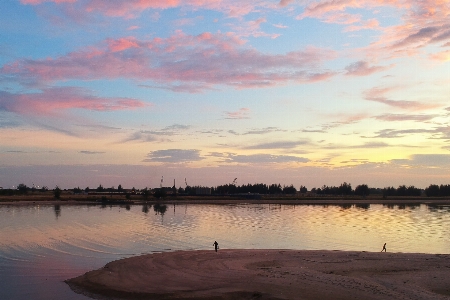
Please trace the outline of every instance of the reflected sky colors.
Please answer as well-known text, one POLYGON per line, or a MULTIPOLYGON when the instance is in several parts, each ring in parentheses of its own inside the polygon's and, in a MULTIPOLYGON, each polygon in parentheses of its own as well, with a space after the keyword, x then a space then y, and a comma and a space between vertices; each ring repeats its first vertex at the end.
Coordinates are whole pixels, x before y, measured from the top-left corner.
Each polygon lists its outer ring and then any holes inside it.
POLYGON ((306 249, 348 250, 378 252, 386 242, 388 252, 435 253, 447 253, 450 248, 450 207, 406 206, 389 207, 380 205, 362 206, 303 206, 281 205, 169 205, 163 215, 150 206, 111 207, 89 206, 28 206, 0 207, 0 295, 2 299, 35 299, 86 299, 73 293, 62 281, 100 267, 110 261, 141 254, 163 251, 213 249, 213 242, 217 239, 220 248, 249 249, 306 249))
POLYGON ((124 1, 89 0, 5 0, 0 14, 0 186, 8 188, 21 183, 67 188, 92 186, 157 187, 162 175, 183 184, 212 186, 229 183, 237 176, 238 184, 255 183, 304 185, 310 188, 347 182, 378 187, 404 184, 425 187, 431 183, 448 184, 450 161, 449 97, 450 93, 450 4, 446 1, 318 0, 204 1, 129 0, 124 1))

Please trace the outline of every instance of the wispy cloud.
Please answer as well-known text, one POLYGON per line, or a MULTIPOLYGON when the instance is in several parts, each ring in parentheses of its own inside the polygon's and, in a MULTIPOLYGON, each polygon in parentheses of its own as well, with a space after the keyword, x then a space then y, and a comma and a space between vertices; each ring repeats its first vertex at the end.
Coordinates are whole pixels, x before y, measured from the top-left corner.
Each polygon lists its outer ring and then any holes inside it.
POLYGON ((173 163, 186 163, 198 161, 205 159, 200 155, 200 150, 192 149, 167 149, 165 150, 158 150, 150 152, 147 156, 143 161, 146 162, 152 162, 173 163))
POLYGON ((80 109, 98 111, 111 111, 133 109, 145 107, 145 103, 136 99, 126 98, 112 98, 98 97, 91 95, 84 89, 72 87, 56 87, 54 88, 47 88, 38 93, 14 94, 0 91, 0 110, 16 113, 22 115, 49 116, 59 116, 65 111, 72 109, 80 109))
POLYGON ((231 112, 225 112, 225 119, 249 119, 250 117, 250 109, 248 108, 241 108, 237 111, 231 112))
POLYGON ((307 141, 279 141, 277 142, 271 142, 258 144, 250 146, 243 147, 243 149, 290 149, 297 148, 295 147, 311 144, 307 141))
POLYGON ((211 1, 207 0, 135 0, 120 1, 100 0, 19 0, 22 4, 37 5, 47 2, 52 2, 61 6, 65 9, 76 9, 81 14, 92 14, 97 13, 113 17, 119 17, 128 19, 135 18, 143 12, 147 10, 161 10, 179 7, 179 8, 195 10, 200 9, 215 10, 223 13, 230 17, 242 17, 258 9, 275 9, 287 6, 292 0, 283 0, 276 4, 266 1, 260 1, 254 2, 250 1, 218 0, 211 1))
POLYGON ((335 149, 373 149, 389 147, 390 145, 384 142, 369 142, 362 144, 358 145, 354 145, 330 144, 323 146, 321 146, 321 148, 334 150, 335 149))
POLYGON ((0 76, 17 81, 25 85, 41 85, 59 81, 127 78, 143 81, 147 80, 176 89, 177 86, 194 86, 197 90, 208 89, 215 85, 228 85, 237 88, 266 87, 289 82, 311 82, 328 79, 331 74, 321 72, 320 64, 335 57, 335 51, 310 47, 303 50, 274 55, 266 54, 244 46, 245 42, 232 34, 217 34, 205 33, 195 36, 187 35, 179 31, 174 35, 166 39, 158 38, 148 41, 139 40, 133 37, 106 40, 106 47, 86 49, 53 59, 37 60, 23 59, 3 66, 0 70, 0 76))
MULTIPOLYGON (((144 142, 151 142, 161 140, 161 137, 169 137, 179 135, 191 128, 192 127, 188 125, 176 124, 171 125, 158 130, 142 130, 132 133, 129 137, 122 141, 123 142, 139 141, 144 142)), ((167 139, 164 140, 167 142, 167 139)))
POLYGON ((436 132, 435 130, 423 129, 383 129, 376 132, 374 138, 398 138, 414 134, 432 134, 436 132))
POLYGON ((242 155, 238 155, 232 154, 227 156, 226 162, 231 163, 257 164, 262 163, 266 164, 267 163, 304 163, 309 162, 309 159, 302 157, 293 156, 287 155, 276 155, 264 154, 242 155))
POLYGON ((365 99, 371 101, 377 102, 393 107, 406 110, 417 111, 426 110, 442 106, 441 104, 433 103, 425 103, 416 101, 404 100, 393 100, 388 98, 387 95, 388 93, 401 88, 406 88, 404 87, 400 87, 392 87, 380 88, 376 87, 366 91, 365 94, 365 99))
POLYGON ((439 115, 429 114, 431 115, 420 114, 420 115, 400 114, 384 114, 382 115, 374 116, 375 119, 385 121, 411 121, 422 122, 429 121, 437 117, 439 117, 439 115))
POLYGON ((370 75, 374 73, 386 70, 390 68, 390 66, 386 67, 387 66, 369 66, 369 63, 365 61, 359 61, 349 65, 345 68, 347 72, 346 71, 346 75, 355 76, 365 76, 370 75))
POLYGON ((94 151, 82 150, 84 151, 79 151, 80 154, 93 155, 103 154, 107 152, 94 151))
POLYGON ((392 163, 411 166, 415 167, 436 168, 448 168, 450 165, 450 154, 414 154, 407 159, 403 159, 391 160, 392 163))
POLYGON ((243 135, 261 135, 276 132, 282 132, 286 131, 277 127, 267 127, 265 128, 257 129, 253 129, 243 133, 243 135))

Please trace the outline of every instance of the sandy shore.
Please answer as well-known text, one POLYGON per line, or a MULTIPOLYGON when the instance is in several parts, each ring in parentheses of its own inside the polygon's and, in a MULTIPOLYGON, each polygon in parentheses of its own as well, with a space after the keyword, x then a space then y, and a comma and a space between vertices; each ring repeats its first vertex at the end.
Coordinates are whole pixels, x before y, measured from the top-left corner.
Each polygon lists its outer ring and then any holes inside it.
POLYGON ((98 299, 252 299, 450 299, 450 255, 324 251, 268 250, 219 250, 217 253, 213 251, 184 251, 160 253, 133 257, 109 263, 103 268, 66 281, 74 291, 98 299))

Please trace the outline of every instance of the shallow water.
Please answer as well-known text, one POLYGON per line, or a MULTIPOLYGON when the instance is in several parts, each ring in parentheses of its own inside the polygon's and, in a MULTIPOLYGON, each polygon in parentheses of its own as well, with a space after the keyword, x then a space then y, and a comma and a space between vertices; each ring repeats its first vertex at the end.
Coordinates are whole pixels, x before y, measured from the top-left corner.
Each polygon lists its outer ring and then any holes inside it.
POLYGON ((89 299, 72 291, 63 281, 100 267, 113 260, 146 253, 181 250, 213 249, 213 242, 217 239, 220 248, 325 249, 332 250, 380 251, 385 241, 390 252, 450 253, 450 206, 433 207, 424 205, 402 206, 364 205, 360 206, 314 205, 243 205, 168 205, 163 215, 150 206, 0 206, 0 299, 89 299))

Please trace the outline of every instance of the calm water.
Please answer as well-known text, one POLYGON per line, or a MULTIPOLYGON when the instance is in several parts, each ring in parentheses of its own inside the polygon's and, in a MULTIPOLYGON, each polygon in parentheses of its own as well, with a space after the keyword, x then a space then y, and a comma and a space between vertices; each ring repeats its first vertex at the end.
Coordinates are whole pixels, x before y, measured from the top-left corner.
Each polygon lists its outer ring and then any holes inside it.
POLYGON ((99 268, 113 260, 147 253, 180 250, 213 249, 213 241, 218 240, 220 248, 266 248, 380 251, 385 241, 389 252, 450 253, 450 206, 430 207, 425 205, 417 206, 396 206, 390 207, 379 205, 364 206, 258 205, 168 205, 164 214, 155 211, 153 206, 133 206, 129 207, 111 206, 104 207, 96 206, 0 206, 0 299, 90 299, 72 292, 63 280, 80 275, 87 271, 99 268))

